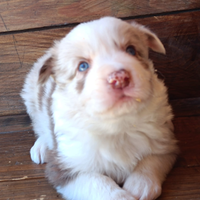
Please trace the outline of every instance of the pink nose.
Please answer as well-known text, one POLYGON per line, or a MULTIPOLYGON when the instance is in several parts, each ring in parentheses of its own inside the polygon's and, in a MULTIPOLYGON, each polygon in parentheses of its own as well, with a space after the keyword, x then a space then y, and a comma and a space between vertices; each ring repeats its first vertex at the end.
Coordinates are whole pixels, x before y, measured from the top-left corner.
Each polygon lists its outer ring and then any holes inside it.
POLYGON ((110 74, 107 79, 108 83, 115 89, 122 89, 128 86, 130 82, 130 77, 129 73, 125 70, 118 70, 120 71, 116 71, 110 74))

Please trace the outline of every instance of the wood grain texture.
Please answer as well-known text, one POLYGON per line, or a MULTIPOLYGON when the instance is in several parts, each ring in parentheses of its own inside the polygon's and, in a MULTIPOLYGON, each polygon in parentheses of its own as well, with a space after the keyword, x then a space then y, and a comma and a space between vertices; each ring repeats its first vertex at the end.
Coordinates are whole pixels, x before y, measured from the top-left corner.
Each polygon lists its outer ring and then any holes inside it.
POLYGON ((200 116, 195 116, 193 117, 183 117, 175 118, 173 122, 174 123, 175 131, 175 135, 178 141, 178 143, 180 147, 180 154, 176 164, 177 167, 183 166, 181 167, 191 167, 200 166, 200 116))
POLYGON ((53 188, 47 181, 46 179, 42 178, 40 179, 34 179, 21 181, 5 182, 0 182, 0 186, 1 190, 0 200, 60 200, 62 199, 56 192, 53 188))
POLYGON ((16 30, 20 30, 61 24, 65 24, 81 22, 99 18, 103 16, 110 16, 125 17, 143 15, 181 10, 197 8, 200 8, 200 4, 199 0, 186 0, 188 1, 180 0, 181 1, 165 0, 162 1, 158 0, 125 0, 112 0, 108 1, 102 0, 98 1, 94 0, 79 0, 81 1, 73 0, 63 1, 43 0, 39 1, 35 0, 28 1, 24 0, 2 0, 0 3, 0 26, 0 32, 16 30))
POLYGON ((24 114, 25 115, 21 115, 5 116, 1 116, 0 119, 0 125, 1 123, 0 130, 0 134, 5 133, 9 133, 23 131, 31 130, 31 122, 29 116, 24 114))
MULTIPOLYGON (((10 199, 20 200, 22 199, 41 200, 41 198, 52 200, 57 199, 62 199, 56 193, 52 186, 48 184, 44 176, 44 171, 45 165, 35 165, 30 159, 29 154, 29 150, 33 144, 35 139, 32 131, 25 131, 23 132, 4 134, 0 134, 0 186, 1 193, 0 198, 1 200, 10 199)), ((176 199, 181 200, 196 199, 194 200, 200 199, 200 186, 199 188, 200 172, 200 116, 196 117, 183 117, 175 118, 174 122, 175 128, 175 133, 178 140, 181 151, 181 153, 173 169, 168 176, 163 186, 163 193, 159 200, 172 200, 176 199)))
POLYGON ((199 200, 200 198, 200 188, 199 184, 200 176, 200 167, 193 167, 191 168, 175 168, 171 171, 163 185, 163 190, 162 195, 156 200, 199 200))
MULTIPOLYGON (((146 25, 156 32, 163 42, 167 50, 167 56, 151 52, 150 57, 153 60, 158 71, 158 75, 163 78, 166 84, 169 88, 170 99, 175 99, 194 98, 199 97, 200 91, 200 69, 199 65, 200 61, 200 24, 198 20, 200 17, 200 11, 175 15, 155 17, 136 20, 146 25)), ((42 56, 47 49, 52 45, 54 40, 62 37, 69 32, 70 28, 61 28, 59 29, 55 29, 22 33, 11 35, 1 35, 0 38, 0 67, 0 116, 18 114, 25 114, 25 108, 19 95, 19 93, 23 85, 24 77, 38 57, 42 56)))
POLYGON ((0 116, 12 114, 25 114, 25 108, 23 104, 19 94, 22 88, 25 76, 30 69, 33 64, 39 57, 43 55, 48 48, 52 46, 54 40, 59 39, 65 35, 70 29, 68 27, 63 29, 58 29, 43 31, 38 31, 29 33, 25 33, 13 35, 6 35, 0 36, 0 46, 3 48, 0 48, 0 58, 1 56, 0 63, 0 116))
POLYGON ((20 179, 24 177, 26 178, 24 179, 37 178, 44 177, 44 165, 37 165, 32 162, 30 158, 29 152, 31 147, 33 146, 35 139, 34 135, 32 131, 23 131, 25 132, 21 132, 6 134, 0 134, 0 182, 7 181, 14 179, 20 179))
POLYGON ((191 116, 199 116, 200 114, 200 98, 191 98, 189 99, 185 99, 171 100, 170 103, 172 106, 174 115, 176 116, 174 117, 181 117, 186 116, 184 117, 191 116))

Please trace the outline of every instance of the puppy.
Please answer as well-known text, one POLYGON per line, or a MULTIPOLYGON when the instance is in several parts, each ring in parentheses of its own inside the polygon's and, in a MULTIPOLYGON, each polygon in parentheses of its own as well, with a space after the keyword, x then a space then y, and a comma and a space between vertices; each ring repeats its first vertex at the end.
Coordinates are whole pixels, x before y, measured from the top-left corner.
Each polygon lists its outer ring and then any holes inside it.
POLYGON ((161 186, 167 174, 173 166, 178 150, 176 140, 173 133, 172 116, 173 118, 171 107, 168 102, 167 90, 162 81, 158 79, 151 61, 148 57, 148 48, 165 55, 165 49, 156 35, 144 27, 134 22, 130 24, 112 17, 106 17, 98 20, 80 24, 61 40, 56 42, 53 47, 48 50, 46 54, 37 61, 26 78, 21 95, 25 103, 27 111, 31 118, 34 131, 38 138, 30 151, 31 159, 37 164, 47 162, 46 173, 49 180, 64 199, 75 200, 149 200, 156 199, 161 193, 161 186))

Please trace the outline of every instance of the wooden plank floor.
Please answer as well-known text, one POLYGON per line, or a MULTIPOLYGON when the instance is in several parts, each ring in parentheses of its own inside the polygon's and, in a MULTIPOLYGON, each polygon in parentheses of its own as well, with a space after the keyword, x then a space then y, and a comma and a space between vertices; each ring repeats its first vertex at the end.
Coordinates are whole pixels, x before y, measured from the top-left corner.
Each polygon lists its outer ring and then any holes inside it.
POLYGON ((63 1, 39 0, 0 0, 0 119, 0 200, 61 200, 61 198, 47 181, 44 174, 45 165, 37 165, 32 162, 30 158, 29 151, 35 140, 33 132, 30 125, 30 120, 25 111, 25 108, 19 95, 26 74, 30 69, 33 63, 52 45, 54 40, 59 39, 69 32, 74 26, 81 22, 91 20, 108 15, 119 17, 127 21, 135 20, 147 26, 157 34, 165 46, 167 53, 166 55, 161 55, 156 53, 150 52, 150 57, 154 62, 155 66, 158 71, 158 76, 163 79, 169 90, 169 95, 175 116, 174 123, 176 136, 179 141, 181 152, 173 169, 168 176, 163 185, 163 192, 159 200, 200 200, 200 0, 181 0, 177 1, 171 0, 114 0, 106 1, 102 0, 98 1, 92 0, 69 0, 63 1))

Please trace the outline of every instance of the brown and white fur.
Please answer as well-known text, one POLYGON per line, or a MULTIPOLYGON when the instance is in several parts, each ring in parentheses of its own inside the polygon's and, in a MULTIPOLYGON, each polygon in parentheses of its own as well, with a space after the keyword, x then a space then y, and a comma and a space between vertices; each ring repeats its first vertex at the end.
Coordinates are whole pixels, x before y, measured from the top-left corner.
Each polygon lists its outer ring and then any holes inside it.
POLYGON ((80 24, 61 40, 56 42, 53 47, 48 50, 46 54, 37 61, 27 76, 21 95, 24 100, 28 113, 32 119, 32 123, 37 139, 30 151, 31 158, 36 164, 47 162, 46 174, 49 180, 63 197, 70 200, 146 200, 156 199, 161 193, 161 186, 167 174, 172 167, 178 150, 173 131, 171 107, 168 102, 167 90, 162 81, 158 79, 151 61, 148 57, 149 48, 160 53, 166 53, 163 45, 154 33, 142 26, 134 22, 130 24, 112 17, 105 17, 98 20, 80 24), (85 71, 79 71, 79 65, 84 62, 89 63, 89 68, 85 71), (129 46, 135 51, 135 55, 128 51, 129 46))

